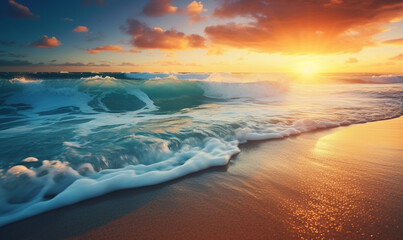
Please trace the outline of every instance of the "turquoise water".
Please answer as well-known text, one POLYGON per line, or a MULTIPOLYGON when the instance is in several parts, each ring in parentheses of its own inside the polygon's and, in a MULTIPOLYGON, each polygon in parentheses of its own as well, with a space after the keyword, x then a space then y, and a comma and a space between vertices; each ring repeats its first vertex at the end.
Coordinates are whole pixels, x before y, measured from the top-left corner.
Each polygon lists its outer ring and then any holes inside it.
POLYGON ((326 84, 305 84, 297 83, 285 76, 269 74, 223 74, 117 73, 0 73, 0 226, 36 214, 120 189, 131 188, 156 184, 186 175, 209 167, 227 164, 231 156, 239 152, 239 144, 252 140, 278 139, 314 130, 387 119, 401 116, 403 111, 403 77, 398 75, 381 75, 373 76, 364 74, 320 76, 326 84))

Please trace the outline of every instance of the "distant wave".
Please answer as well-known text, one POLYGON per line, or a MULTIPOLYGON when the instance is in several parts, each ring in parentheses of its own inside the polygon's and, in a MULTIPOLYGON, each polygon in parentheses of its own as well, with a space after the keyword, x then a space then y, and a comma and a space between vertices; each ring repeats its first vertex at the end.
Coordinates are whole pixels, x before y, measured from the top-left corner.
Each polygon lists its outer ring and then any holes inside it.
POLYGON ((140 72, 138 73, 124 73, 125 77, 126 77, 130 79, 140 80, 161 79, 169 79, 188 80, 202 80, 207 78, 210 74, 198 73, 154 73, 144 72, 140 72))
POLYGON ((403 83, 403 76, 399 75, 355 75, 351 76, 336 76, 330 77, 333 79, 348 83, 367 83, 382 84, 403 83))
MULTIPOLYGON (((44 72, 32 73, 14 73, 2 72, 0 75, 0 79, 18 81, 25 82, 23 81, 53 80, 68 79, 75 80, 79 79, 86 80, 93 80, 97 79, 110 80, 118 79, 123 80, 155 80, 160 79, 183 80, 199 81, 218 82, 238 82, 242 83, 251 82, 293 82, 293 77, 286 74, 260 73, 175 73, 169 72, 161 73, 139 72, 128 73, 88 72, 77 73, 73 72, 57 73, 48 73, 44 72)), ((339 74, 335 75, 325 74, 318 77, 322 78, 324 83, 335 83, 339 82, 348 83, 377 84, 403 83, 403 75, 395 74, 380 75, 374 74, 358 74, 339 74)))
POLYGON ((87 77, 82 77, 79 79, 84 80, 117 80, 116 78, 108 76, 104 76, 96 75, 95 76, 87 77))
POLYGON ((24 77, 17 77, 13 78, 9 81, 14 82, 18 82, 23 84, 26 83, 40 82, 43 80, 39 79, 28 79, 24 77))

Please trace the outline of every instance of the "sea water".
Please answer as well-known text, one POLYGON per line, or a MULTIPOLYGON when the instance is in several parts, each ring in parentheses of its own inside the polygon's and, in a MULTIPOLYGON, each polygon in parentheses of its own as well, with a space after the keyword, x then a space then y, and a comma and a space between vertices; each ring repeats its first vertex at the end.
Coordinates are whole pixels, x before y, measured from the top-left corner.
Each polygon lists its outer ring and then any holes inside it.
POLYGON ((395 75, 341 74, 317 76, 319 84, 311 84, 293 80, 284 75, 272 74, 134 73, 0 73, 0 226, 46 211, 118 190, 157 184, 214 166, 226 165, 232 156, 239 152, 238 145, 253 140, 279 139, 315 130, 401 117, 403 110, 403 76, 395 75))

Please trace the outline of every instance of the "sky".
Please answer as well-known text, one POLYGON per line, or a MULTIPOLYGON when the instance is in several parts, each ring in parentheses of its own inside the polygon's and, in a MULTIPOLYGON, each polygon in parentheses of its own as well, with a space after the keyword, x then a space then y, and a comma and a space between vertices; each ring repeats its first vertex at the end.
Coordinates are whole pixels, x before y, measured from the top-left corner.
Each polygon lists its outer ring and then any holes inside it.
POLYGON ((2 0, 0 4, 0 71, 58 71, 137 72, 294 72, 306 74, 317 72, 324 73, 345 72, 403 73, 403 0, 397 0, 244 0, 203 0, 199 1, 183 0, 61 0, 2 0))

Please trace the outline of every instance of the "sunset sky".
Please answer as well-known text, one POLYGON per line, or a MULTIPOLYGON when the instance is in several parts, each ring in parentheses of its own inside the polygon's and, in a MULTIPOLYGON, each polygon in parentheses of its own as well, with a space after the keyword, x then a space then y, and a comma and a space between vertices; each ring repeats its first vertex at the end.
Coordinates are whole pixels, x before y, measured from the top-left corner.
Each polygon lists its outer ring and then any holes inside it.
POLYGON ((177 72, 357 72, 403 72, 403 0, 294 0, 204 0, 200 1, 182 0, 76 0, 68 1, 40 0, 3 0, 0 4, 2 33, 0 37, 0 71, 103 71, 158 72, 162 71, 177 72))

